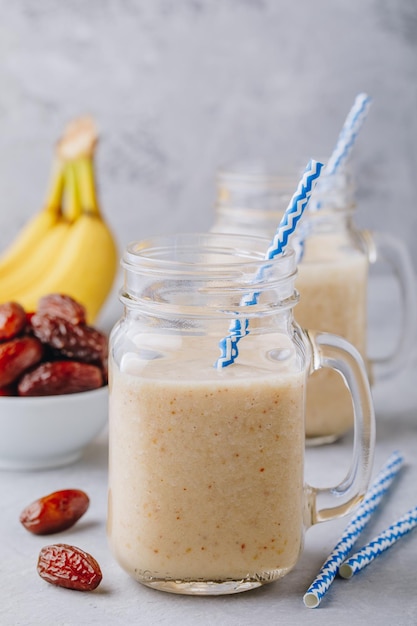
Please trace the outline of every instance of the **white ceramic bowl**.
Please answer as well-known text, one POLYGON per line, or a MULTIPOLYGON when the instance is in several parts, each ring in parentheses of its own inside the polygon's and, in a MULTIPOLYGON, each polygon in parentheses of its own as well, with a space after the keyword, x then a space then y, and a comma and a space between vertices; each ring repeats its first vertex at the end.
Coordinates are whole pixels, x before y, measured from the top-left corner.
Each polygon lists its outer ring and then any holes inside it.
POLYGON ((46 469, 66 465, 76 461, 81 455, 84 448, 96 438, 107 423, 108 411, 108 386, 94 390, 72 394, 37 397, 0 397, 0 469, 23 470, 46 469))

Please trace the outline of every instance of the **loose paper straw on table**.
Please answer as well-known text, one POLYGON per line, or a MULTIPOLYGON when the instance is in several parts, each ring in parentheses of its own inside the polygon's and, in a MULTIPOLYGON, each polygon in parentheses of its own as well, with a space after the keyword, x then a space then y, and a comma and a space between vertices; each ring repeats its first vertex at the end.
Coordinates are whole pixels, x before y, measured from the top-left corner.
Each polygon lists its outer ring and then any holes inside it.
MULTIPOLYGON (((283 216, 272 241, 265 254, 265 260, 272 259, 279 255, 284 254, 291 236, 294 232, 299 221, 307 205, 316 182, 320 175, 323 165, 311 159, 306 168, 294 194, 283 216)), ((240 339, 248 333, 248 320, 236 318, 229 326, 229 334, 219 342, 219 347, 222 355, 216 361, 215 365, 219 370, 235 362, 238 355, 238 349, 237 344, 240 339)), ((259 294, 257 293, 252 293, 242 300, 242 305, 249 305, 256 304, 259 294)))
POLYGON ((365 93, 358 94, 341 130, 335 147, 326 167, 325 175, 331 175, 338 171, 346 162, 350 154, 360 129, 368 113, 371 102, 371 98, 365 93))
POLYGON ((417 526, 417 506, 409 511, 363 547, 351 557, 342 563, 339 569, 339 575, 343 578, 350 578, 368 565, 382 553, 387 550, 400 539, 406 535, 417 526))
POLYGON ((337 574, 340 566, 346 558, 358 538, 404 463, 404 457, 397 451, 391 455, 378 474, 366 494, 364 499, 333 550, 322 566, 318 575, 305 594, 303 600, 306 607, 311 608, 317 608, 337 574))

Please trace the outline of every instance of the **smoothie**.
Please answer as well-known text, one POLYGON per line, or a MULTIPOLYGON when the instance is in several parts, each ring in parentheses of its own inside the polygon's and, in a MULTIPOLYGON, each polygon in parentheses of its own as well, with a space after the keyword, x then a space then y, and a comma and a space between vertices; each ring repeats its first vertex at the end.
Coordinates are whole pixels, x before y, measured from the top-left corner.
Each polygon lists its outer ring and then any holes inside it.
POLYGON ((258 336, 254 333, 242 338, 238 362, 220 371, 212 367, 218 355, 215 337, 143 335, 135 341, 142 347, 129 355, 124 349, 121 360, 114 353, 110 365, 110 445, 108 534, 112 551, 123 568, 141 582, 155 586, 158 580, 191 581, 210 581, 245 580, 270 581, 282 576, 294 566, 301 551, 304 531, 304 500, 303 484, 305 375, 293 345, 281 334, 258 336))
MULTIPOLYGON (((344 240, 333 234, 310 237, 306 244, 304 256, 298 266, 298 275, 296 281, 296 287, 300 294, 300 300, 294 311, 296 320, 303 327, 333 333, 343 337, 356 347, 364 358, 366 353, 366 328, 368 257, 360 251, 344 245, 344 240)), ((341 377, 332 370, 324 369, 315 372, 309 379, 307 389, 306 430, 307 438, 338 437, 353 427, 353 413, 351 397, 341 377)))

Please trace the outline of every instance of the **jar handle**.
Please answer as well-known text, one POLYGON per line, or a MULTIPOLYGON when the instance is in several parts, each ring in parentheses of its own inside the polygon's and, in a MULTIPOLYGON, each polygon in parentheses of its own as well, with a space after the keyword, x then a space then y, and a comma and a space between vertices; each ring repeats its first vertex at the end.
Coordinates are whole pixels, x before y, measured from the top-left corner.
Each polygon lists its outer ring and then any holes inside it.
POLYGON ((361 231, 361 236, 367 251, 370 263, 375 263, 379 260, 384 260, 391 268, 398 281, 401 297, 401 320, 399 325, 400 333, 396 347, 390 355, 381 358, 369 359, 370 376, 371 380, 376 382, 396 375, 406 367, 416 345, 417 332, 417 283, 410 255, 404 243, 399 239, 388 233, 365 231, 361 231))
POLYGON ((328 333, 308 330, 304 331, 310 343, 312 354, 311 373, 324 367, 333 369, 341 375, 351 394, 354 416, 354 433, 352 462, 347 474, 340 484, 327 488, 317 488, 308 485, 306 489, 308 494, 307 500, 306 523, 307 527, 320 522, 343 516, 348 513, 363 499, 369 484, 372 468, 373 455, 375 442, 375 419, 370 387, 365 365, 358 350, 342 337, 328 333))

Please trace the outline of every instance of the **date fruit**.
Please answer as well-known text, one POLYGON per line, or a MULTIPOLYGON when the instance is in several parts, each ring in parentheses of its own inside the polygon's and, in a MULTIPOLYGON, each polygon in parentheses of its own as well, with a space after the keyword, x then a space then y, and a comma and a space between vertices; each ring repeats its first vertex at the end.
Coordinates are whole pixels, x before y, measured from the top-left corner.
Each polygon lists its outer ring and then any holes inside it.
POLYGON ((15 338, 0 344, 0 387, 6 387, 18 379, 26 370, 39 362, 43 355, 43 348, 41 343, 36 337, 24 336, 15 338))
POLYGON ((60 543, 46 546, 41 549, 38 559, 37 568, 38 574, 46 581, 54 585, 70 589, 81 591, 91 591, 97 588, 102 579, 102 573, 98 562, 88 553, 77 547, 71 545, 60 543))
POLYGON ((0 341, 8 340, 17 336, 24 328, 26 324, 26 313, 23 307, 19 304, 15 302, 6 302, 1 304, 0 305, 0 341))
POLYGON ((18 384, 18 396, 45 396, 77 393, 91 390, 103 386, 103 375, 101 369, 97 366, 91 364, 74 361, 53 361, 41 363, 34 369, 24 374, 18 384))
POLYGON ((67 489, 51 493, 36 500, 26 507, 21 513, 19 519, 23 526, 32 533, 38 535, 43 535, 52 534, 63 531, 71 527, 82 517, 89 507, 89 498, 84 491, 75 489, 67 489))
POLYGON ((108 379, 108 339, 106 334, 86 324, 86 308, 70 296, 62 293, 51 293, 40 298, 36 312, 27 312, 19 303, 12 301, 0 303, 0 396, 44 396, 83 392, 107 385, 108 379))
POLYGON ((92 363, 96 362, 101 363, 105 362, 108 355, 107 338, 105 334, 95 328, 82 324, 74 324, 63 318, 53 316, 49 314, 43 314, 35 313, 32 318, 31 323, 35 335, 42 343, 46 344, 59 351, 61 355, 74 360, 92 363))
POLYGON ((64 294, 54 293, 41 297, 38 303, 37 313, 41 315, 47 314, 52 317, 57 317, 62 318, 75 325, 86 323, 86 308, 69 296, 64 294))

